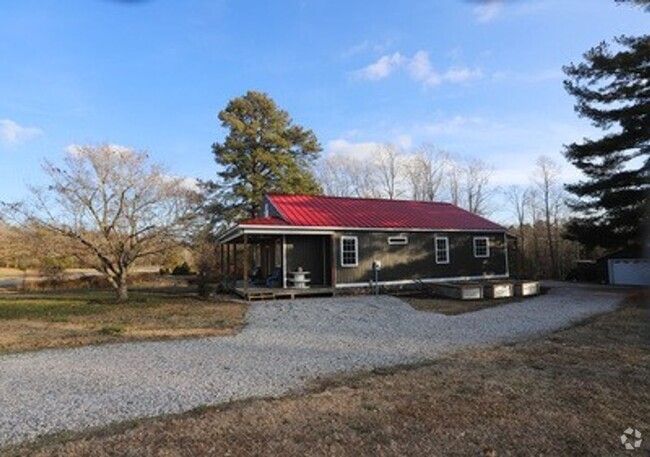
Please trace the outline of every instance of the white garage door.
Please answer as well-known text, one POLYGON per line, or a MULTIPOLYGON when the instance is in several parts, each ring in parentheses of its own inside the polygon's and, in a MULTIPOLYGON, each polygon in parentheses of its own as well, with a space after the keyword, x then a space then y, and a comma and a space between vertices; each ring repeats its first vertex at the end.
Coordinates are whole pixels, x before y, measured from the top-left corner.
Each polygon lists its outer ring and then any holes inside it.
POLYGON ((650 260, 646 259, 610 259, 608 262, 610 283, 618 285, 646 285, 650 286, 650 260))

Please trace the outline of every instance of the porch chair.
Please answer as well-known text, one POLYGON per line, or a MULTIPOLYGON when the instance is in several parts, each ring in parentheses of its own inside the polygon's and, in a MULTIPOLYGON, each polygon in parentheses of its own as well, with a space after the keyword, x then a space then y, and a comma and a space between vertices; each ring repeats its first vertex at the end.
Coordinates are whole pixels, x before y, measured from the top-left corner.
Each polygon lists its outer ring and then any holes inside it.
POLYGON ((279 287, 282 283, 282 271, 281 267, 277 266, 273 269, 273 270, 272 274, 267 278, 266 282, 266 286, 269 287, 279 287))

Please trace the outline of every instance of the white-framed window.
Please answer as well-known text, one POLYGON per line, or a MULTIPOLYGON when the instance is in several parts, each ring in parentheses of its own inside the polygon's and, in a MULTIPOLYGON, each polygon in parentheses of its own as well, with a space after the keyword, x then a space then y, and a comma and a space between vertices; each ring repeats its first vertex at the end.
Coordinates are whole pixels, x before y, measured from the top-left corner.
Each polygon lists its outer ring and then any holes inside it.
POLYGON ((405 235, 401 235, 397 236, 389 236, 387 240, 389 245, 404 245, 408 244, 408 237, 405 235))
POLYGON ((436 264, 447 264, 450 262, 449 249, 449 242, 448 237, 444 236, 438 236, 434 237, 435 251, 436 264))
POLYGON ((489 243, 489 237, 473 237, 473 245, 474 257, 479 258, 486 258, 490 256, 489 243))
POLYGON ((342 236, 340 240, 341 264, 342 267, 354 267, 358 266, 358 237, 354 236, 342 236))

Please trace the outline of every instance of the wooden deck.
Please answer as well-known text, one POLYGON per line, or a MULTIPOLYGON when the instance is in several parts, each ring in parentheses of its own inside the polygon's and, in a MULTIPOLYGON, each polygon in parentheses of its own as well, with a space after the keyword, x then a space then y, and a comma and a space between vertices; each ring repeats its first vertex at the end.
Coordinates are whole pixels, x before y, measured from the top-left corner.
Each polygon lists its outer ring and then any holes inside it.
POLYGON ((236 294, 248 301, 261 300, 290 299, 294 299, 299 297, 320 296, 333 296, 335 293, 335 289, 330 287, 289 288, 252 287, 246 289, 242 287, 238 287, 234 289, 236 294))

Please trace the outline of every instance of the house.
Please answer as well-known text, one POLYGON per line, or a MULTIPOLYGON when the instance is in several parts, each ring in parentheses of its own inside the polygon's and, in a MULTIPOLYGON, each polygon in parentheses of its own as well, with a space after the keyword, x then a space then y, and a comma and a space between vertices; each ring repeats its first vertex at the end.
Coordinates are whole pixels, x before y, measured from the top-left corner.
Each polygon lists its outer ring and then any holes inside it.
POLYGON ((379 262, 378 281, 380 285, 395 285, 412 284, 416 279, 426 282, 496 278, 507 278, 509 274, 506 228, 449 203, 296 195, 270 194, 265 197, 259 217, 240 221, 225 232, 218 241, 221 245, 221 258, 227 274, 243 279, 243 286, 248 288, 251 277, 275 277, 276 281, 267 283, 277 288, 307 287, 335 288, 366 287, 373 277, 373 262, 379 262))

